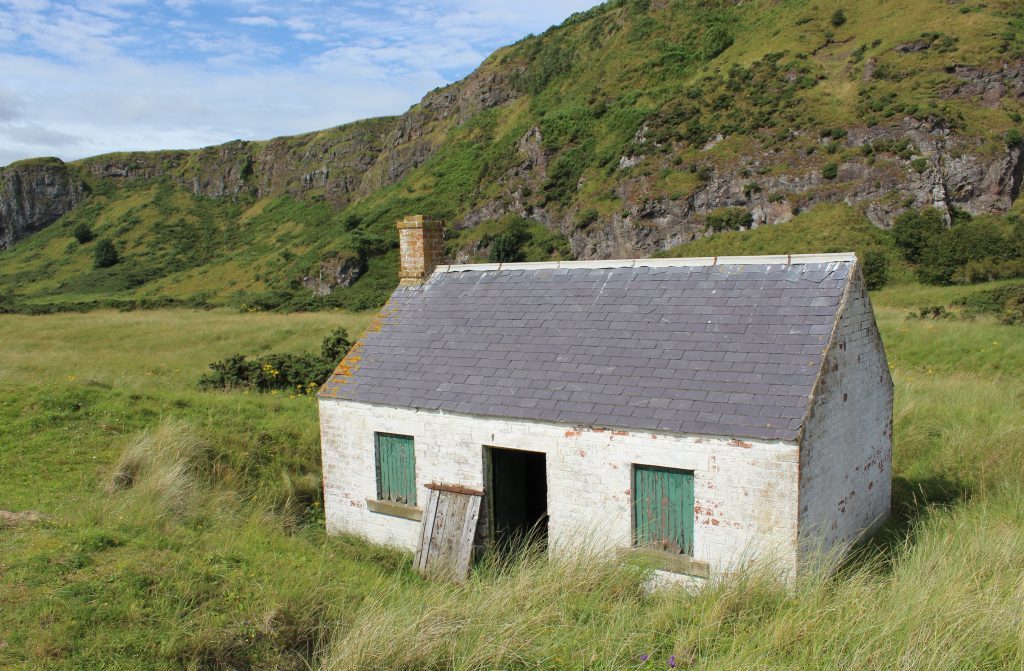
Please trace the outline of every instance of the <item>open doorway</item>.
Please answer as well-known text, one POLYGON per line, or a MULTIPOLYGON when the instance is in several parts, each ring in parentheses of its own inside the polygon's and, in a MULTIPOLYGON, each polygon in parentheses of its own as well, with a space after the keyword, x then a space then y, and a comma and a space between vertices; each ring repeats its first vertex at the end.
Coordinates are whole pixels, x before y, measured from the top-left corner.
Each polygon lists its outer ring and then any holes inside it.
POLYGON ((501 552, 513 550, 528 538, 546 548, 548 528, 547 500, 546 458, 544 453, 488 447, 486 451, 487 477, 487 507, 489 526, 495 549, 501 552))

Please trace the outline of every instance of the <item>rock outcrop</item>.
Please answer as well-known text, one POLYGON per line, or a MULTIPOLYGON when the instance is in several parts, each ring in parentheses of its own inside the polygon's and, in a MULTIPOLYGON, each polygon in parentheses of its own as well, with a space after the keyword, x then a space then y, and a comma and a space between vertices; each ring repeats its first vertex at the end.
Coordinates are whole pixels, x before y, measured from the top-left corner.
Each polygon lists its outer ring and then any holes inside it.
POLYGON ((349 252, 336 255, 328 258, 321 262, 316 275, 305 276, 301 283, 317 296, 324 296, 330 294, 334 289, 348 287, 354 282, 365 272, 366 262, 357 254, 349 252))
POLYGON ((0 250, 6 249, 19 240, 50 225, 81 202, 87 195, 85 185, 75 172, 58 158, 45 158, 18 162, 0 169, 0 250))

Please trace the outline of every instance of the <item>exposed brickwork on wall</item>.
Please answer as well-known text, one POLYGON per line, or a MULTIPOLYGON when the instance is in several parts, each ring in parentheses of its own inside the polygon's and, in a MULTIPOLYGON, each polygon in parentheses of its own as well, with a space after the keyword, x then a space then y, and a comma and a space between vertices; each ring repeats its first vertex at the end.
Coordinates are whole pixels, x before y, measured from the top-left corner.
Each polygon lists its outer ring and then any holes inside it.
POLYGON ((436 267, 444 262, 443 235, 443 222, 427 219, 420 215, 413 215, 397 223, 400 243, 400 284, 407 286, 422 283, 433 271, 436 267))
POLYGON ((891 379, 868 296, 859 271, 851 287, 846 306, 840 318, 832 348, 827 354, 801 446, 800 461, 800 535, 803 548, 809 561, 814 552, 843 548, 856 539, 861 532, 884 521, 890 512, 892 439, 891 430, 893 392, 891 379))
POLYGON ((713 571, 728 569, 749 558, 771 556, 789 571, 795 565, 797 540, 797 447, 792 443, 748 441, 581 428, 547 423, 473 417, 362 404, 332 399, 320 399, 320 411, 328 530, 358 533, 380 543, 412 550, 418 538, 420 523, 368 511, 365 500, 376 495, 373 432, 380 431, 411 435, 415 438, 416 475, 419 501, 427 501, 426 482, 437 481, 483 488, 483 446, 530 450, 547 453, 549 531, 552 548, 590 542, 597 550, 629 546, 632 524, 631 465, 655 465, 695 471, 695 559, 709 562, 713 571))

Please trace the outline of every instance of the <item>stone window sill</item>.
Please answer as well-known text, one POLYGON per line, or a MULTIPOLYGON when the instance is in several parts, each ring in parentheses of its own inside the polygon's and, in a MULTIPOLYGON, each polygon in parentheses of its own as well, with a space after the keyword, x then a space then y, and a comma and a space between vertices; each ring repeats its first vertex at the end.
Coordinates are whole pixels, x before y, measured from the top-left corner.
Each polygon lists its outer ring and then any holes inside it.
POLYGON ((629 555, 641 557, 655 568, 673 573, 688 575, 701 578, 710 578, 710 566, 708 562, 694 559, 693 557, 647 548, 632 548, 627 551, 629 555))
POLYGON ((423 510, 415 506, 384 500, 366 499, 367 509, 373 512, 416 521, 421 521, 423 517, 423 510))

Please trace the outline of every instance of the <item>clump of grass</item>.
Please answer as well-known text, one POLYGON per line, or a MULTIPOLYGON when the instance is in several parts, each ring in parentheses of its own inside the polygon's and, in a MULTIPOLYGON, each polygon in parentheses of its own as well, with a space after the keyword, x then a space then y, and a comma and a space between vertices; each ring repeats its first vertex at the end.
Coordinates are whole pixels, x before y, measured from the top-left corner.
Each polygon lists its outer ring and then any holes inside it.
POLYGON ((513 562, 491 561, 479 568, 465 584, 423 583, 412 585, 385 583, 369 595, 353 619, 354 624, 333 642, 325 657, 323 669, 559 668, 577 665, 581 647, 595 636, 603 639, 600 648, 606 657, 627 665, 651 638, 650 631, 595 631, 600 625, 613 621, 632 622, 642 617, 647 571, 583 552, 550 561, 540 552, 524 552, 513 562))
POLYGON ((153 502, 158 510, 168 514, 179 515, 188 511, 196 495, 196 461, 205 448, 202 441, 194 434, 189 426, 180 422, 166 421, 150 429, 143 430, 130 439, 117 461, 107 483, 107 490, 111 493, 131 489, 136 496, 153 502))

